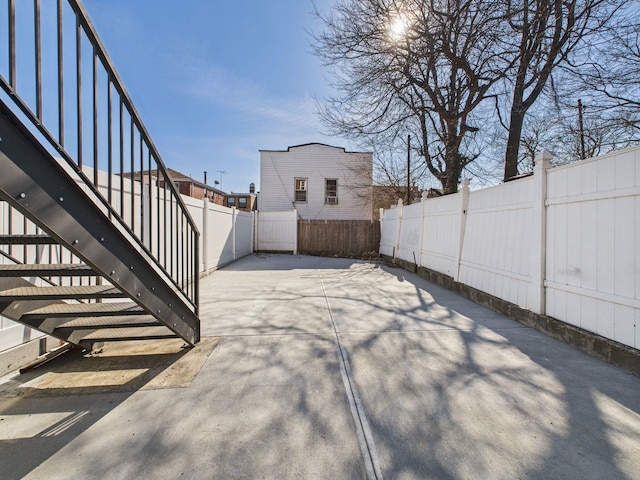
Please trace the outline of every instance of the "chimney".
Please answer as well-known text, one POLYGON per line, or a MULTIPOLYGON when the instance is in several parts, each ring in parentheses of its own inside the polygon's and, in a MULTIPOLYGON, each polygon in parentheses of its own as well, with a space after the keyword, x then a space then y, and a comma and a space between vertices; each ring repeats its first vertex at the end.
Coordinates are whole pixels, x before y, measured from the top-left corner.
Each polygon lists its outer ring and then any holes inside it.
POLYGON ((249 193, 255 193, 255 184, 253 183, 252 182, 249 186, 249 193))

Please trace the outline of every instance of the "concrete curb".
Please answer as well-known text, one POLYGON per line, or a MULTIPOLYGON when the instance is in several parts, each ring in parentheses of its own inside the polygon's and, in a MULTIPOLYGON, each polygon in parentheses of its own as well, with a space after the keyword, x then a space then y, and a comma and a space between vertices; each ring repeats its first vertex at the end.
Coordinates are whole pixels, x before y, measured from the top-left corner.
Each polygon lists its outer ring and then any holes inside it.
POLYGON ((388 262, 416 274, 421 277, 499 313, 520 323, 535 329, 576 348, 590 355, 640 377, 640 350, 627 346, 546 315, 541 315, 464 284, 456 281, 451 277, 424 267, 419 267, 412 263, 384 255, 380 255, 388 262))

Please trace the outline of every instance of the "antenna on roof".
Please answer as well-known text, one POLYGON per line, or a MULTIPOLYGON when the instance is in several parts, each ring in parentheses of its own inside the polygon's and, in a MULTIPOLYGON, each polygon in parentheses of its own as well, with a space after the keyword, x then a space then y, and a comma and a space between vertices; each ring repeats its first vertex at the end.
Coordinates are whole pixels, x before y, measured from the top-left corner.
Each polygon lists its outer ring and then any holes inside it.
POLYGON ((222 176, 227 174, 228 172, 224 170, 220 171, 217 171, 217 173, 220 173, 220 180, 219 185, 220 183, 220 187, 222 190, 222 176))

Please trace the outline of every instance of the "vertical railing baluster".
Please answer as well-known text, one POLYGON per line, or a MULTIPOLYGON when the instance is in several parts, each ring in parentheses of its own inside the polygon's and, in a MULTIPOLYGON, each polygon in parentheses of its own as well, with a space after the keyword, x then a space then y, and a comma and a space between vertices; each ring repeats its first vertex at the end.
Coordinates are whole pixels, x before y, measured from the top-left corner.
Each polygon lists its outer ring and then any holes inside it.
MULTIPOLYGON (((24 264, 28 263, 28 257, 27 259, 28 250, 27 245, 25 242, 23 245, 23 253, 22 260, 24 264)), ((23 215, 22 235, 26 235, 27 234, 28 224, 26 216, 23 215)))
POLYGON ((148 189, 149 193, 148 198, 148 210, 147 214, 148 218, 148 234, 149 238, 148 247, 153 257, 154 256, 153 251, 153 193, 151 171, 151 154, 150 149, 147 148, 148 182, 148 189))
POLYGON ((120 130, 119 139, 119 146, 120 168, 120 216, 124 221, 124 111, 123 100, 121 96, 119 98, 119 126, 120 130))
POLYGON ((155 257, 160 261, 161 246, 160 239, 160 234, 161 230, 160 223, 160 170, 157 164, 157 160, 154 159, 154 163, 156 167, 155 173, 156 183, 156 227, 157 231, 156 242, 156 248, 157 252, 155 257))
POLYGON ((113 171, 113 142, 112 138, 113 134, 113 128, 112 121, 113 123, 112 106, 112 86, 110 77, 108 77, 107 82, 107 154, 108 168, 107 172, 108 176, 107 181, 107 197, 110 208, 109 213, 110 220, 112 216, 111 212, 111 208, 113 208, 113 199, 112 195, 113 183, 112 179, 113 171))
MULTIPOLYGON (((163 194, 163 223, 164 239, 163 243, 164 257, 164 263, 165 267, 168 264, 167 253, 168 240, 167 235, 168 230, 167 229, 167 191, 168 187, 167 184, 168 180, 166 176, 163 174, 164 183, 163 184, 164 189, 163 194)), ((159 230, 159 236, 160 234, 160 228, 159 230)))
POLYGON ((140 207, 139 211, 140 219, 140 241, 142 245, 144 245, 145 229, 145 214, 144 210, 145 206, 144 198, 145 194, 144 173, 144 165, 143 142, 142 136, 139 131, 139 145, 140 167, 140 207))
POLYGON ((99 187, 98 169, 99 167, 99 148, 98 139, 99 135, 98 112, 98 60, 96 51, 94 46, 93 51, 93 125, 93 168, 94 172, 93 177, 95 187, 99 187))
POLYGON ((184 215, 181 215, 181 240, 182 260, 181 264, 182 280, 182 286, 183 292, 185 289, 185 269, 186 271, 185 264, 185 256, 186 252, 185 243, 185 219, 184 215))
POLYGON ((184 245, 184 236, 183 219, 183 215, 181 211, 178 212, 179 222, 179 233, 177 241, 178 246, 179 250, 179 269, 178 273, 180 285, 183 293, 185 289, 184 276, 185 272, 184 265, 184 256, 185 252, 184 245))
POLYGON ((82 133, 83 129, 82 108, 82 61, 81 57, 82 53, 82 28, 80 18, 76 15, 76 87, 77 119, 77 164, 82 170, 83 158, 83 152, 82 133))
POLYGON ((63 47, 63 0, 58 0, 57 5, 57 35, 58 87, 58 142, 63 149, 65 144, 64 139, 64 78, 63 71, 64 63, 63 58, 64 54, 63 47))
POLYGON ((130 180, 131 216, 131 223, 130 227, 135 236, 135 178, 135 138, 134 121, 133 116, 129 110, 130 120, 130 165, 131 169, 130 176, 130 180))
POLYGON ((34 10, 35 58, 36 92, 36 115, 41 125, 43 123, 42 100, 42 53, 40 7, 40 0, 34 0, 34 10))
MULTIPOLYGON (((13 209, 10 204, 7 203, 8 209, 7 213, 8 227, 8 234, 11 235, 13 234, 13 209)), ((9 246, 9 255, 13 256, 13 246, 11 243, 9 246)))
MULTIPOLYGON (((174 261, 173 246, 174 227, 173 223, 173 212, 174 208, 173 203, 173 198, 171 190, 169 190, 169 196, 170 204, 169 202, 170 211, 169 220, 170 220, 168 240, 170 240, 169 249, 169 255, 170 275, 173 280, 174 278, 174 272, 173 265, 174 261)), ((171 179, 167 178, 167 182, 171 179)))
POLYGON ((8 6, 9 24, 9 29, 8 33, 9 39, 9 82, 14 92, 17 88, 16 59, 16 25, 15 4, 15 0, 9 0, 8 6))
MULTIPOLYGON (((196 310, 195 311, 196 315, 199 315, 199 279, 200 271, 199 269, 200 253, 199 249, 200 239, 197 232, 196 233, 195 228, 193 232, 194 240, 195 262, 196 281, 195 285, 193 301, 196 310)), ((205 247, 203 244, 203 248, 205 247)))

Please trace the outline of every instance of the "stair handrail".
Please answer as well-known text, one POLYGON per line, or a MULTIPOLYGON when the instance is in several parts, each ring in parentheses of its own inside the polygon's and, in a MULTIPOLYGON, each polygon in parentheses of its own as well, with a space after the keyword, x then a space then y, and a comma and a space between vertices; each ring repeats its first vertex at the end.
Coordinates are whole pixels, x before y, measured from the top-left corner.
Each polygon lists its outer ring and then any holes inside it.
POLYGON ((13 102, 52 147, 52 153, 64 160, 107 210, 109 218, 114 220, 130 235, 130 240, 144 251, 191 305, 197 315, 198 308, 199 268, 199 233, 195 223, 173 182, 158 150, 131 99, 81 1, 77 0, 57 0, 56 7, 58 113, 57 134, 53 134, 43 118, 41 0, 33 1, 34 32, 35 94, 35 109, 18 92, 17 76, 16 21, 16 0, 8 0, 8 48, 9 70, 8 80, 0 73, 0 85, 13 102), (64 47, 65 31, 63 25, 65 3, 69 6, 75 17, 76 75, 76 156, 65 147, 65 129, 66 119, 64 71, 64 47), (84 37, 92 48, 93 129, 91 138, 93 145, 93 167, 93 179, 86 174, 87 166, 83 161, 84 141, 82 75, 82 49, 84 37), (99 65, 107 76, 107 185, 100 184, 99 122, 98 85, 99 65), (129 146, 130 173, 124 170, 125 110, 130 120, 129 130, 129 146), (113 123, 119 124, 119 151, 115 153, 113 123), (130 189, 130 212, 125 211, 125 179, 130 189), (136 182, 140 191, 140 211, 138 216, 135 211, 136 182), (114 194, 113 176, 120 176, 119 199, 114 194), (114 95, 118 107, 119 120, 113 116, 114 95), (114 155, 119 158, 119 173, 114 173, 114 162, 114 155), (155 206, 153 195, 153 177, 155 177, 155 206), (107 186, 107 197, 99 190, 107 186), (145 186, 148 190, 146 204, 144 198, 145 186), (134 144, 137 133, 138 146, 134 144), (154 233, 154 209, 156 225, 154 233), (139 216, 139 223, 136 229, 136 220, 139 216), (159 216, 164 209, 164 217, 159 216))

